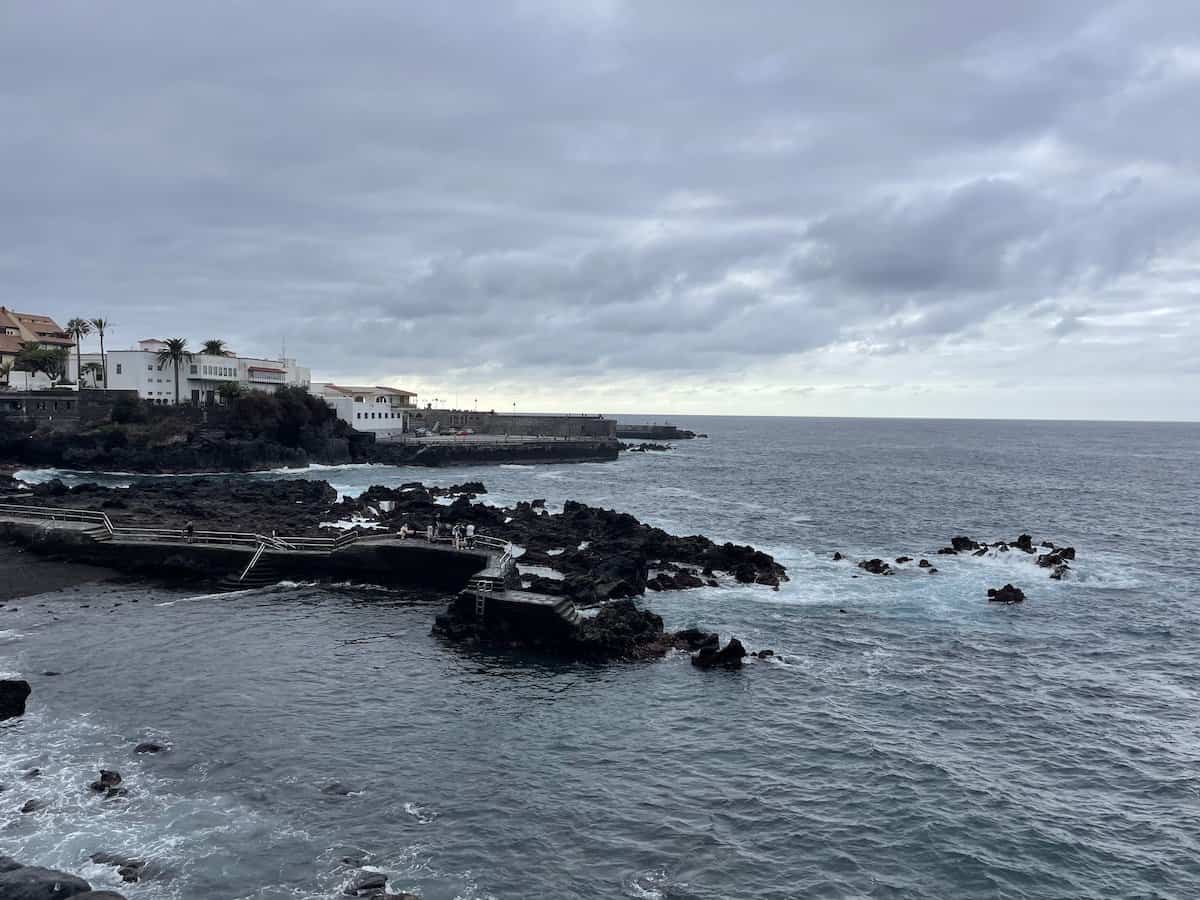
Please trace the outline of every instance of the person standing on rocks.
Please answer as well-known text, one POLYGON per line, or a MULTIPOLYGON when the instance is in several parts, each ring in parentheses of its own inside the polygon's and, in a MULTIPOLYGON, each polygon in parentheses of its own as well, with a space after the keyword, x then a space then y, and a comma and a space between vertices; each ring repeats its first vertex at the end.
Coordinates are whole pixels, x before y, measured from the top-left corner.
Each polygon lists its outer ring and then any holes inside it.
POLYGON ((194 539, 195 526, 192 520, 188 520, 184 527, 184 532, 187 543, 192 543, 194 539))

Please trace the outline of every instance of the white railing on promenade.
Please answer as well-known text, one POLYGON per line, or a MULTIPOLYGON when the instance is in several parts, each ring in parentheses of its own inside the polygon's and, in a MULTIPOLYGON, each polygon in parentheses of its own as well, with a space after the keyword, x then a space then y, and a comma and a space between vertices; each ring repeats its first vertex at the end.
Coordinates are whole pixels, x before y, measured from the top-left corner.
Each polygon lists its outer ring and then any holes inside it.
POLYGON ((0 515, 6 514, 27 518, 45 519, 52 521, 71 521, 91 523, 104 528, 111 534, 113 530, 113 525, 105 513, 91 510, 81 510, 34 506, 21 504, 0 504, 0 515))
MULTIPOLYGON (((279 552, 331 553, 360 540, 360 533, 350 531, 336 537, 314 536, 266 536, 256 533, 194 530, 189 534, 186 529, 114 525, 106 514, 99 511, 0 503, 0 515, 56 521, 88 523, 105 529, 112 537, 129 541, 207 544, 257 547, 261 545, 279 552)), ((499 565, 501 569, 513 558, 513 546, 510 542, 478 532, 463 549, 478 547, 500 554, 499 565)), ((435 536, 432 543, 451 543, 453 539, 448 536, 435 536)), ((426 540, 424 531, 413 531, 409 539, 426 540)))

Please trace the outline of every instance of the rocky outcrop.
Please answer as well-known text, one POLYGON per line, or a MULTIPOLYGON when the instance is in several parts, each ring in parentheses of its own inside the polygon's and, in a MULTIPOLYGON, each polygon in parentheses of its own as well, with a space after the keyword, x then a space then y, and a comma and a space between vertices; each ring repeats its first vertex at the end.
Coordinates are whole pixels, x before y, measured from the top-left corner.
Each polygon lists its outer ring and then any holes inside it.
POLYGON ((1051 569, 1051 580, 1062 580, 1070 570, 1068 560, 1073 561, 1076 557, 1076 553, 1073 547, 1052 548, 1048 553, 1038 555, 1036 562, 1041 567, 1051 569))
POLYGON ((92 854, 91 861, 101 865, 113 866, 124 883, 130 884, 139 882, 145 873, 147 866, 146 861, 120 854, 100 852, 92 854))
POLYGON ((701 535, 679 537, 643 523, 631 515, 567 500, 561 513, 550 514, 528 502, 506 509, 471 502, 461 495, 449 506, 438 504, 434 493, 419 485, 407 485, 400 489, 373 487, 359 498, 343 501, 333 513, 340 518, 365 514, 386 504, 390 511, 378 514, 382 523, 396 529, 402 522, 419 529, 436 520, 475 525, 477 529, 526 548, 518 564, 549 566, 565 576, 561 586, 553 590, 584 606, 643 594, 647 590, 672 590, 697 586, 693 578, 711 579, 717 571, 727 573, 740 583, 777 587, 787 579, 786 570, 770 556, 746 545, 718 544, 701 535), (660 573, 653 585, 648 584, 652 568, 660 573))
POLYGON ((880 575, 892 575, 894 571, 889 564, 879 558, 868 559, 857 563, 857 567, 871 574, 880 575))
POLYGON ((26 866, 9 857, 0 856, 0 897, 4 900, 66 900, 71 897, 77 900, 125 900, 121 895, 105 891, 92 891, 90 884, 82 879, 69 874, 36 866, 26 866))
POLYGON ((647 610, 641 609, 628 599, 617 600, 605 606, 593 617, 571 624, 544 608, 515 604, 491 603, 483 621, 476 617, 473 600, 467 597, 452 601, 445 612, 436 618, 432 633, 452 643, 497 649, 535 651, 571 659, 601 662, 660 658, 672 649, 692 651, 716 646, 718 636, 694 629, 671 633, 665 631, 661 617, 647 610))
POLYGON ((32 689, 27 681, 20 679, 0 679, 0 721, 21 716, 25 713, 27 699, 30 695, 32 689))
POLYGON ((740 669, 747 654, 741 642, 736 638, 732 638, 724 648, 717 649, 712 646, 705 646, 691 658, 692 665, 705 669, 712 668, 740 669))
MULTIPOLYGON (((769 555, 748 546, 716 543, 701 535, 675 536, 626 514, 567 500, 561 513, 549 514, 542 503, 519 503, 507 509, 471 501, 471 497, 487 492, 480 481, 433 489, 413 482, 394 489, 375 485, 358 497, 336 502, 336 492, 326 482, 310 480, 259 480, 208 478, 177 478, 139 482, 126 489, 85 484, 70 488, 56 480, 35 487, 30 498, 44 505, 105 511, 117 527, 126 524, 183 531, 189 521, 197 531, 251 528, 265 535, 303 536, 323 533, 321 523, 358 517, 396 531, 403 523, 418 531, 435 522, 475 525, 478 530, 527 549, 519 563, 548 566, 565 576, 559 585, 532 588, 566 596, 584 606, 641 595, 647 590, 679 590, 714 584, 717 573, 725 573, 740 583, 776 588, 787 579, 786 570, 769 555), (651 569, 662 575, 649 586, 651 569)), ((181 577, 222 577, 235 565, 215 554, 154 553, 147 563, 135 554, 123 554, 119 565, 129 571, 153 570, 181 577)), ((40 553, 83 559, 87 555, 70 543, 95 545, 85 534, 57 532, 40 543, 36 535, 23 538, 40 553)), ((97 550, 92 561, 116 564, 97 550)))
POLYGON ((1023 592, 1011 584, 1006 584, 1002 587, 997 589, 988 589, 987 594, 989 602, 995 602, 1009 604, 1024 602, 1025 596, 1023 592))

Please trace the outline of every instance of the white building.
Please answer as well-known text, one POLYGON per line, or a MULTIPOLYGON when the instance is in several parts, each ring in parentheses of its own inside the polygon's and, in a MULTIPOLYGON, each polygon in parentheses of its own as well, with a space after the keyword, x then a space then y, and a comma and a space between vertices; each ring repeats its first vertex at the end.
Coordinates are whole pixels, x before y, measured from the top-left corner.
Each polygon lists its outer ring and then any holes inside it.
POLYGON ((313 383, 309 389, 310 393, 323 399, 336 413, 338 417, 359 431, 375 433, 379 437, 387 437, 401 434, 405 429, 407 413, 416 407, 416 393, 393 388, 378 386, 365 387, 336 385, 331 383, 313 383))
MULTIPOLYGON (((220 356, 193 352, 191 359, 179 367, 179 400, 197 405, 218 403, 221 384, 237 384, 243 388, 272 391, 281 386, 296 386, 308 389, 311 370, 297 365, 294 359, 271 360, 238 356, 228 351, 220 356)), ((175 372, 172 364, 159 364, 158 352, 166 347, 163 341, 151 339, 140 342, 135 350, 106 350, 108 387, 115 390, 136 390, 139 396, 160 404, 175 403, 175 372)), ((89 363, 101 364, 100 353, 84 353, 81 359, 86 379, 89 363)), ((76 363, 72 356, 71 369, 73 376, 76 363)))

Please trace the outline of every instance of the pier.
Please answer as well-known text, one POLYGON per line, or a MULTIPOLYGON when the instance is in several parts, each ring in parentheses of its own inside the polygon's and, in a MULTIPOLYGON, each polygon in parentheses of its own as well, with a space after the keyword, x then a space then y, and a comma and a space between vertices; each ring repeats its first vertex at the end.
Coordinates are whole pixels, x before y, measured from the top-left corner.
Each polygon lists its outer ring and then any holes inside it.
POLYGON ((270 535, 248 532, 148 528, 116 523, 104 512, 0 502, 0 536, 30 545, 40 552, 128 571, 148 571, 219 578, 227 586, 262 584, 266 575, 276 581, 286 578, 343 578, 352 582, 458 590, 470 585, 481 591, 502 592, 515 571, 513 545, 486 535, 476 535, 469 545, 420 534, 403 538, 394 533, 366 534, 352 531, 336 537, 270 535))

